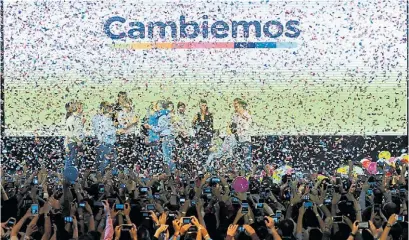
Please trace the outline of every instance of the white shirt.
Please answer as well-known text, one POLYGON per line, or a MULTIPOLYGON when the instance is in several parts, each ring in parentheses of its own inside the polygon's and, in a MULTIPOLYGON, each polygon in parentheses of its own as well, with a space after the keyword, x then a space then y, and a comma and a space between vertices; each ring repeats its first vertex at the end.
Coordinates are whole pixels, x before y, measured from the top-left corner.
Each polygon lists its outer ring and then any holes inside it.
MULTIPOLYGON (((132 123, 133 118, 135 117, 135 113, 132 111, 127 112, 123 110, 119 111, 117 116, 117 120, 119 124, 118 127, 119 129, 126 128, 131 121, 132 123)), ((137 129, 138 129, 136 125, 135 125, 125 130, 125 134, 129 135, 133 135, 137 134, 137 129)))
POLYGON ((244 111, 243 114, 235 113, 233 114, 232 119, 232 123, 236 123, 237 127, 237 133, 239 142, 250 142, 251 140, 251 136, 249 132, 250 128, 252 124, 252 118, 248 111, 244 111))
POLYGON ((174 126, 175 134, 179 134, 183 133, 187 135, 185 136, 192 136, 191 122, 187 115, 185 114, 177 113, 176 115, 175 113, 174 126))
POLYGON ((85 136, 84 131, 84 126, 80 115, 74 113, 69 117, 66 120, 66 132, 65 137, 66 135, 65 143, 67 144, 83 140, 85 136))

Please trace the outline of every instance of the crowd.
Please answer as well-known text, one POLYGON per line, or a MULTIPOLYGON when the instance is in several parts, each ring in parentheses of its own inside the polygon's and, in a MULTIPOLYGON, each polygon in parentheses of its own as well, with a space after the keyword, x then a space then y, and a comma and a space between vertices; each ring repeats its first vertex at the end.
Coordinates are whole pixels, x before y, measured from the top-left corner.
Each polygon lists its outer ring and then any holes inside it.
MULTIPOLYGON (((314 174, 307 174, 300 177, 293 175, 283 175, 281 184, 273 184, 269 174, 262 179, 252 177, 248 178, 248 187, 239 186, 235 183, 238 178, 245 175, 245 171, 184 172, 176 170, 173 174, 165 164, 164 172, 147 177, 142 177, 135 171, 113 173, 109 170, 103 175, 98 171, 85 170, 74 182, 67 182, 63 174, 47 170, 44 166, 36 171, 28 171, 24 165, 21 174, 9 175, 2 170, 1 219, 1 239, 171 239, 323 239, 407 239, 408 232, 407 215, 407 203, 408 199, 406 165, 400 166, 390 177, 385 174, 356 176, 350 171, 348 176, 331 176, 325 177, 314 174)), ((257 165, 250 175, 254 177, 257 165)), ((354 165, 350 161, 350 170, 354 165)))

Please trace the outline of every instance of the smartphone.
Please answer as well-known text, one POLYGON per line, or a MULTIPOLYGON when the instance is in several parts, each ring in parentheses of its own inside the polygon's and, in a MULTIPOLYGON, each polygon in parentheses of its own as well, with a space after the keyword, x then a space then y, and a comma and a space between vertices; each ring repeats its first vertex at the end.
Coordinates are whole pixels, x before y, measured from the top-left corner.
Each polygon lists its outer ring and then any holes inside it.
POLYGON ((340 177, 336 177, 336 185, 341 185, 341 178, 340 177))
POLYGON ((94 206, 97 207, 104 207, 103 203, 101 202, 94 202, 94 206))
POLYGON ((397 215, 397 221, 400 222, 404 222, 405 221, 405 217, 401 215, 397 215))
POLYGON ((148 187, 139 187, 139 192, 142 193, 147 193, 148 191, 148 187))
POLYGON ((38 178, 36 175, 33 179, 33 183, 34 185, 38 185, 38 178))
POLYGON ((126 187, 126 185, 122 183, 121 185, 120 183, 120 188, 125 189, 126 187))
POLYGON ((220 178, 216 177, 215 177, 211 179, 211 183, 215 184, 220 183, 220 178))
POLYGON ((304 202, 304 207, 307 208, 312 208, 313 207, 313 203, 309 201, 305 201, 307 202, 304 202))
POLYGON ((359 222, 358 225, 358 229, 368 229, 369 227, 369 223, 367 222, 359 222))
POLYGON ((153 204, 147 204, 146 207, 147 210, 150 211, 154 211, 155 209, 155 205, 153 204))
POLYGON ((38 204, 32 204, 31 207, 31 214, 34 215, 38 215, 39 211, 39 207, 38 204))
POLYGON ((182 223, 185 224, 190 224, 191 222, 191 218, 189 217, 183 217, 182 219, 182 223))
POLYGON ((194 187, 195 183, 195 181, 191 180, 189 183, 191 187, 194 187))
POLYGON ((57 188, 58 190, 62 190, 63 189, 63 185, 58 185, 57 188))
POLYGON ((160 194, 156 193, 154 195, 155 200, 156 199, 160 199, 160 194))
POLYGON ((274 216, 273 219, 274 223, 277 224, 279 223, 279 218, 274 216))
POLYGON ((309 195, 305 195, 301 198, 304 200, 309 201, 310 199, 309 195))
POLYGON ((146 218, 150 217, 150 213, 147 211, 142 211, 142 216, 146 218))
POLYGON ((243 226, 240 226, 237 228, 238 232, 244 232, 245 230, 243 226))
POLYGON ((6 226, 6 227, 10 228, 13 227, 16 222, 16 219, 12 218, 10 218, 7 223, 6 226))
POLYGON ((204 194, 211 194, 212 192, 211 188, 205 188, 203 191, 204 194))
POLYGON ((191 200, 191 206, 196 206, 196 201, 195 200, 191 200))
POLYGON ((248 213, 249 210, 249 206, 247 202, 243 202, 241 206, 242 208, 242 213, 248 213))
POLYGON ((343 223, 343 219, 342 216, 334 216, 333 219, 333 223, 343 223))
POLYGON ((103 194, 105 189, 104 188, 104 184, 100 184, 98 185, 99 193, 102 194, 103 194))
POLYGON ((327 197, 324 201, 325 204, 331 204, 332 203, 332 199, 328 198, 327 197))
POLYGON ((79 207, 84 208, 85 208, 86 204, 85 202, 80 202, 79 205, 79 207))
POLYGON ((64 216, 64 221, 67 223, 72 223, 73 222, 73 218, 70 216, 66 216, 65 218, 64 216))
POLYGON ((121 227, 121 231, 130 231, 132 229, 133 225, 131 224, 122 224, 121 227))
POLYGON ((232 204, 239 204, 239 199, 237 197, 233 197, 232 200, 232 204))
POLYGON ((180 202, 181 204, 185 203, 186 199, 184 198, 180 198, 180 202))
POLYGON ((124 204, 115 204, 115 210, 118 210, 116 211, 120 210, 124 210, 124 204))
POLYGON ((381 210, 381 204, 374 204, 374 211, 375 213, 379 213, 381 210))
POLYGON ((263 209, 263 203, 257 203, 256 208, 257 209, 263 209))
POLYGON ((367 191, 367 195, 373 195, 373 189, 368 189, 367 191))
POLYGON ((275 217, 280 218, 282 213, 281 210, 276 210, 275 215, 275 217))

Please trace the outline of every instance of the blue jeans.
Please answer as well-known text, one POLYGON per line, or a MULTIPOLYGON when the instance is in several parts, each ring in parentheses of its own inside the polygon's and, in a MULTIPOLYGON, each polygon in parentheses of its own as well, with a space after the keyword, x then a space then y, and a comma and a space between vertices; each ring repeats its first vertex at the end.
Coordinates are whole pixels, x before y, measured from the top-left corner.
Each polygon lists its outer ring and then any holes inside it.
POLYGON ((103 143, 101 143, 96 149, 96 162, 99 170, 101 174, 104 174, 105 173, 105 169, 110 163, 110 162, 115 160, 116 159, 116 155, 115 146, 111 144, 103 143))
POLYGON ((78 167, 80 159, 82 162, 82 156, 79 156, 79 148, 77 144, 78 143, 70 143, 69 142, 68 147, 69 150, 65 160, 65 169, 68 167, 73 166, 73 165, 78 167))
POLYGON ((237 159, 241 166, 245 171, 251 171, 252 169, 252 147, 251 142, 238 142, 237 148, 235 150, 236 159, 237 159))
POLYGON ((166 136, 161 138, 162 142, 162 150, 164 163, 168 165, 171 172, 175 172, 174 171, 176 167, 174 162, 173 161, 173 154, 172 156, 173 149, 175 145, 175 138, 172 136, 166 136))

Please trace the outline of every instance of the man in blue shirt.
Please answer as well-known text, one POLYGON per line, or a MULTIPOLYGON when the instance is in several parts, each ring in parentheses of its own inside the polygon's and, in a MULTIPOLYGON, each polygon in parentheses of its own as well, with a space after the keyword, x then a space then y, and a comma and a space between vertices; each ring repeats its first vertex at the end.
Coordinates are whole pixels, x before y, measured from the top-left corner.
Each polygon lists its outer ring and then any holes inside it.
POLYGON ((172 121, 173 111, 173 103, 169 101, 162 103, 162 110, 166 110, 161 115, 158 120, 158 124, 156 126, 147 124, 144 126, 148 129, 159 135, 162 145, 162 150, 164 163, 168 164, 172 172, 175 170, 175 165, 172 158, 172 152, 175 145, 175 141, 174 132, 172 121))
POLYGON ((116 134, 122 134, 123 130, 121 129, 117 130, 112 119, 112 106, 106 102, 102 102, 100 106, 101 113, 93 118, 92 122, 92 126, 94 134, 97 139, 99 144, 96 149, 96 161, 98 166, 98 170, 104 175, 105 169, 109 164, 109 163, 115 160, 116 156, 115 146, 116 140, 116 134))

